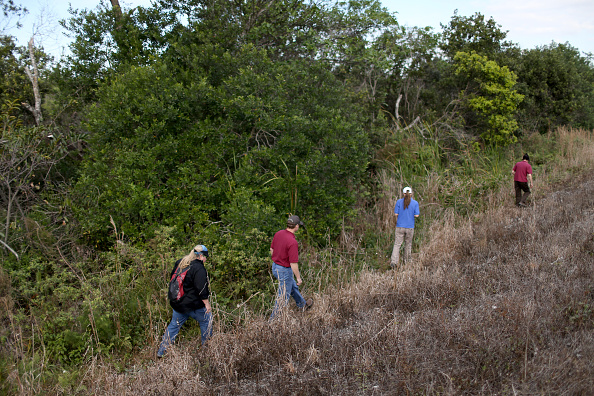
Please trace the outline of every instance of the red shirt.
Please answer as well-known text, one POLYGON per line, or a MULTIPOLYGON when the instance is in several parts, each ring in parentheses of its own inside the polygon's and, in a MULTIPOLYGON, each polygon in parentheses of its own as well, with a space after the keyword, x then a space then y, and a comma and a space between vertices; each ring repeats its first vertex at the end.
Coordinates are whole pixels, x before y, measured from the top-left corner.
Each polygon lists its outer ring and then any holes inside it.
POLYGON ((290 263, 298 263, 298 244, 294 234, 285 229, 277 232, 274 236, 271 245, 271 249, 273 249, 272 260, 275 263, 284 267, 290 267, 290 263))
POLYGON ((531 166, 528 162, 524 161, 520 161, 522 162, 517 162, 514 166, 512 170, 515 172, 514 177, 514 181, 523 182, 528 182, 527 176, 528 174, 532 174, 532 168, 531 166))

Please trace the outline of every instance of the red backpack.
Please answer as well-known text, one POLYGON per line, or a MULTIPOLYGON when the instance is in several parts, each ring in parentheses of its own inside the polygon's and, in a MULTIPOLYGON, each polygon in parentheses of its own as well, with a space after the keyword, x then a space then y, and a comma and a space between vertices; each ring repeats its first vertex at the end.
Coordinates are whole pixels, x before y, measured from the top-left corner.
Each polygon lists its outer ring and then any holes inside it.
POLYGON ((183 269, 178 267, 175 272, 172 276, 170 282, 168 294, 169 301, 180 301, 184 295, 183 282, 187 274, 187 273, 191 266, 188 266, 183 269))

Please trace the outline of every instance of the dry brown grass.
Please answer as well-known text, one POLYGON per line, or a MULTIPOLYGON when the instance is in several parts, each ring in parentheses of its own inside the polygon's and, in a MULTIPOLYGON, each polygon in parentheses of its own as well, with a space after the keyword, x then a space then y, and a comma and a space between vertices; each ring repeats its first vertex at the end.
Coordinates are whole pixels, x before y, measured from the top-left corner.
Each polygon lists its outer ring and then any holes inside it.
MULTIPOLYGON (((219 330, 206 349, 197 349, 198 340, 181 340, 162 361, 140 360, 138 365, 120 373, 111 366, 93 362, 81 382, 80 393, 117 395, 160 394, 269 394, 292 395, 333 394, 520 394, 588 395, 594 388, 594 186, 592 136, 582 131, 561 130, 561 140, 567 152, 559 166, 540 176, 532 205, 524 211, 511 206, 510 191, 504 187, 487 198, 493 209, 462 220, 446 210, 433 226, 413 265, 395 272, 363 271, 356 282, 341 281, 316 296, 313 310, 304 313, 290 310, 273 324, 244 310, 234 329, 219 330), (564 170, 570 167, 591 170, 580 178, 564 179, 564 170)), ((312 271, 320 278, 332 264, 324 262, 329 256, 319 254, 312 271)), ((353 245, 357 246, 357 237, 344 233, 353 245)), ((379 218, 389 230, 389 219, 379 218)))

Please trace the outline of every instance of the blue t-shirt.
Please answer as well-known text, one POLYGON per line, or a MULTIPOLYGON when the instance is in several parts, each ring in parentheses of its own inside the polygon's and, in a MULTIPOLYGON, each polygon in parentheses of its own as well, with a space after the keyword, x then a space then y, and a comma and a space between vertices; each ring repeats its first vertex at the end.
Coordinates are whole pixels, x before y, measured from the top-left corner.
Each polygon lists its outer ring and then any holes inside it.
POLYGON ((404 209, 404 199, 400 198, 396 203, 394 211, 395 214, 398 214, 396 226, 404 228, 414 228, 415 224, 415 215, 420 215, 419 209, 419 205, 417 201, 412 199, 407 209, 404 209))

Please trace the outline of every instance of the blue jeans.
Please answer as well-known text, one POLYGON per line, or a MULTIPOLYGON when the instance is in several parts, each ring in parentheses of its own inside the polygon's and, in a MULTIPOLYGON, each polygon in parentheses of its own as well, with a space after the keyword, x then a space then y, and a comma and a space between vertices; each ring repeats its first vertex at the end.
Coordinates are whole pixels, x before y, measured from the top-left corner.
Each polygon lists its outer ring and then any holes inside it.
POLYGON ((174 342, 182 326, 186 321, 190 317, 197 321, 199 324, 201 332, 201 341, 203 346, 212 335, 212 313, 206 313, 206 309, 205 307, 186 313, 180 313, 174 310, 173 311, 172 319, 165 332, 157 354, 160 357, 164 355, 169 345, 174 342))
POLYGON ((300 293, 297 285, 294 279, 292 269, 281 266, 273 262, 272 271, 275 278, 279 280, 279 285, 274 308, 270 318, 274 318, 280 309, 288 305, 290 297, 293 297, 298 307, 301 308, 305 307, 306 302, 300 293))

